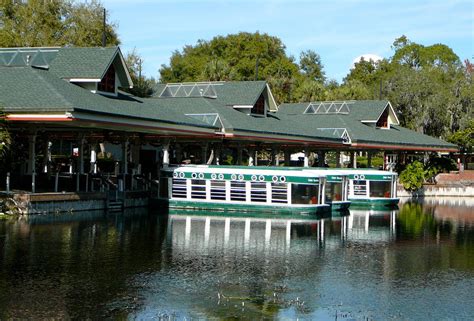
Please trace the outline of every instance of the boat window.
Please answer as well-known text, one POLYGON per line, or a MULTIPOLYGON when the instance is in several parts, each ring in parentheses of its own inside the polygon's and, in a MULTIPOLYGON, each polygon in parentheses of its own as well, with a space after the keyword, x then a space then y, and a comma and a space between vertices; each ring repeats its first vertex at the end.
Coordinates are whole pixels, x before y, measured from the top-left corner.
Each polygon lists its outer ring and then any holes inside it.
POLYGON ((266 186, 266 182, 252 182, 250 183, 251 189, 250 195, 251 197, 251 201, 254 202, 266 202, 266 192, 267 194, 266 186))
POLYGON ((301 184, 292 184, 292 204, 319 204, 319 185, 301 184))
POLYGON ((186 190, 186 179, 177 179, 173 178, 172 181, 172 197, 175 198, 185 198, 187 197, 186 190))
POLYGON ((159 196, 162 198, 167 198, 169 197, 168 192, 168 184, 169 178, 164 177, 163 179, 163 176, 160 180, 159 187, 159 196))
POLYGON ((288 203, 287 188, 287 183, 277 183, 273 182, 271 183, 272 203, 288 203))
POLYGON ((362 196, 366 196, 367 194, 367 181, 365 180, 353 180, 353 195, 362 196))
POLYGON ((326 201, 342 201, 343 199, 343 186, 342 182, 326 182, 325 189, 325 197, 326 201))
POLYGON ((244 182, 235 181, 231 181, 230 192, 230 199, 233 201, 246 201, 246 189, 245 187, 246 183, 244 182))
POLYGON ((371 181, 369 182, 370 186, 370 197, 375 197, 390 198, 391 196, 391 185, 392 185, 390 181, 371 181))
POLYGON ((191 180, 191 198, 196 199, 206 199, 206 181, 204 180, 198 180, 195 179, 191 180))
POLYGON ((226 190, 225 181, 223 180, 213 180, 209 183, 211 183, 210 198, 213 200, 225 200, 226 198, 226 190))

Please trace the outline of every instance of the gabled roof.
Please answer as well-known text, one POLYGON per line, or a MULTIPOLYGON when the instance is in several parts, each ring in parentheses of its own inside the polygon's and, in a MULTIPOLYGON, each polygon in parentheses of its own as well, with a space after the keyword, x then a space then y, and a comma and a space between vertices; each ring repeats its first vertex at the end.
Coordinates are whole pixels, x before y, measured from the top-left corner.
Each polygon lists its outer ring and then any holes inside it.
POLYGON ((216 128, 204 122, 186 116, 166 106, 157 106, 156 102, 152 103, 148 100, 141 99, 124 94, 120 94, 116 97, 103 96, 98 94, 94 94, 80 87, 65 81, 57 77, 49 71, 30 67, 0 67, 0 105, 6 113, 40 113, 63 112, 83 112, 130 118, 154 120, 177 124, 183 124, 193 126, 216 128))
POLYGON ((87 80, 93 82, 99 82, 104 76, 111 64, 114 64, 121 84, 125 87, 129 87, 133 86, 131 78, 119 47, 97 47, 85 48, 69 47, 65 48, 55 47, 43 47, 39 48, 0 48, 0 66, 20 67, 30 66, 38 68, 46 69, 60 78, 64 79, 87 80))
POLYGON ((389 101, 352 101, 349 105, 350 113, 305 114, 304 112, 308 107, 309 103, 284 104, 280 105, 276 116, 292 119, 303 127, 323 129, 345 128, 353 146, 385 148, 389 148, 397 146, 403 146, 409 149, 418 149, 422 150, 432 148, 438 148, 444 150, 456 150, 457 146, 436 138, 413 131, 402 127, 397 124, 392 124, 390 128, 377 128, 363 121, 370 120, 373 124, 377 121, 386 108, 392 108, 389 101))

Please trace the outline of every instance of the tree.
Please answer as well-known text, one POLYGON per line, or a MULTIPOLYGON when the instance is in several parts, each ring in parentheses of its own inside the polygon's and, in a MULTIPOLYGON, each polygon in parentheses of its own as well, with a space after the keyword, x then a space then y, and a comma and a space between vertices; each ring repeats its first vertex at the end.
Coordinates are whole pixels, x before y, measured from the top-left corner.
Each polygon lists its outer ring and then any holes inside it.
POLYGON ((275 98, 280 102, 293 100, 291 93, 301 76, 300 69, 292 57, 288 57, 285 53, 285 47, 280 39, 265 34, 241 32, 241 33, 215 37, 209 41, 199 40, 195 46, 187 45, 180 51, 174 51, 170 59, 169 65, 162 65, 159 71, 161 82, 188 82, 219 80, 266 80, 272 84, 272 88, 275 98))
MULTIPOLYGON (((21 1, 1 0, 0 12, 3 26, 0 30, 0 47, 28 47, 51 46, 101 46, 103 30, 103 7, 99 1, 94 0, 84 3, 77 3, 66 0, 37 0, 21 1)), ((116 31, 116 24, 107 23, 106 28, 106 44, 111 45, 118 45, 119 41, 116 31)))
POLYGON ((323 66, 320 55, 312 50, 305 51, 301 52, 299 65, 300 69, 305 76, 311 80, 322 82, 326 81, 325 80, 325 73, 323 70, 323 66))
POLYGON ((414 162, 408 165, 400 174, 399 178, 401 183, 405 189, 412 192, 420 189, 423 185, 425 178, 425 171, 422 163, 418 161, 414 161, 414 162))
POLYGON ((3 160, 5 156, 5 154, 9 147, 11 142, 11 138, 7 129, 4 115, 0 108, 0 160, 3 164, 3 160))
POLYGON ((124 90, 136 96, 141 97, 149 97, 153 95, 156 82, 153 78, 149 78, 145 77, 142 73, 142 68, 143 60, 134 48, 131 52, 127 53, 125 59, 134 87, 132 88, 124 88, 124 90))
POLYGON ((474 119, 471 118, 469 124, 465 129, 457 131, 453 133, 448 137, 448 141, 452 143, 456 144, 461 148, 461 152, 463 152, 472 153, 474 146, 474 119))

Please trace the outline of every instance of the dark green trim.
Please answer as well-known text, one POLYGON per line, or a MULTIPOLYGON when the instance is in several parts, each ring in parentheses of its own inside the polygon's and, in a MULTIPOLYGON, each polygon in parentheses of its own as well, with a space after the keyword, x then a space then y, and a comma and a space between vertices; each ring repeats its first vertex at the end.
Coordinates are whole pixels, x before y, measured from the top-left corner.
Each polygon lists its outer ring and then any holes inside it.
MULTIPOLYGON (((177 177, 172 177, 178 179, 185 179, 208 180, 214 180, 239 181, 243 182, 247 181, 254 182, 297 183, 314 184, 319 184, 319 177, 306 177, 283 175, 273 175, 255 174, 229 173, 202 173, 198 167, 195 172, 187 172, 177 171, 173 173, 179 173, 177 177)), ((169 172, 164 175, 166 177, 171 177, 169 172)))
POLYGON ((365 199, 354 199, 348 198, 351 202, 351 208, 367 208, 367 207, 371 208, 375 207, 394 208, 398 206, 399 200, 398 198, 391 198, 369 199, 371 198, 365 199))
POLYGON ((322 205, 306 206, 290 205, 282 206, 278 206, 262 204, 239 204, 227 202, 220 203, 212 202, 199 202, 183 200, 172 200, 157 200, 162 204, 167 206, 171 209, 192 210, 201 210, 225 212, 238 212, 271 213, 285 214, 298 215, 315 215, 331 211, 330 210, 330 206, 326 204, 322 205))
POLYGON ((346 211, 351 205, 351 201, 337 201, 330 203, 332 212, 333 211, 346 211))

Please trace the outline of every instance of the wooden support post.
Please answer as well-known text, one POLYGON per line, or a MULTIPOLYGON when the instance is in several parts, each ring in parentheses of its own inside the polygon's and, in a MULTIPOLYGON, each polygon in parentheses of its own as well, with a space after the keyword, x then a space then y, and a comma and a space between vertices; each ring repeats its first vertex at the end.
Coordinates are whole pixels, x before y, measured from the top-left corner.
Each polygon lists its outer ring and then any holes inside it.
POLYGON ((336 168, 340 168, 341 166, 341 153, 340 151, 336 151, 336 168))
POLYGON ((273 165, 275 166, 279 166, 279 149, 276 145, 276 147, 272 148, 272 155, 273 165))
POLYGON ((369 151, 367 153, 367 167, 370 168, 372 167, 372 153, 373 152, 369 151))
POLYGON ((35 183, 36 175, 36 148, 35 150, 36 142, 36 132, 35 134, 29 135, 29 155, 28 168, 27 170, 28 174, 31 174, 31 189, 32 193, 35 193, 36 189, 36 181, 35 183))
POLYGON ((286 149, 284 151, 284 158, 285 166, 290 166, 291 164, 291 154, 290 150, 286 149))
POLYGON ((318 167, 324 167, 325 165, 325 153, 326 155, 325 151, 318 151, 318 167))
POLYGON ((29 157, 28 161, 27 174, 31 174, 36 171, 35 169, 36 165, 35 160, 36 162, 36 148, 35 150, 36 142, 36 133, 28 136, 29 148, 29 157))
POLYGON ((84 136, 81 136, 79 142, 79 174, 84 174, 84 148, 85 140, 84 136))
POLYGON ((237 165, 242 165, 243 151, 241 144, 238 144, 237 149, 237 165))

